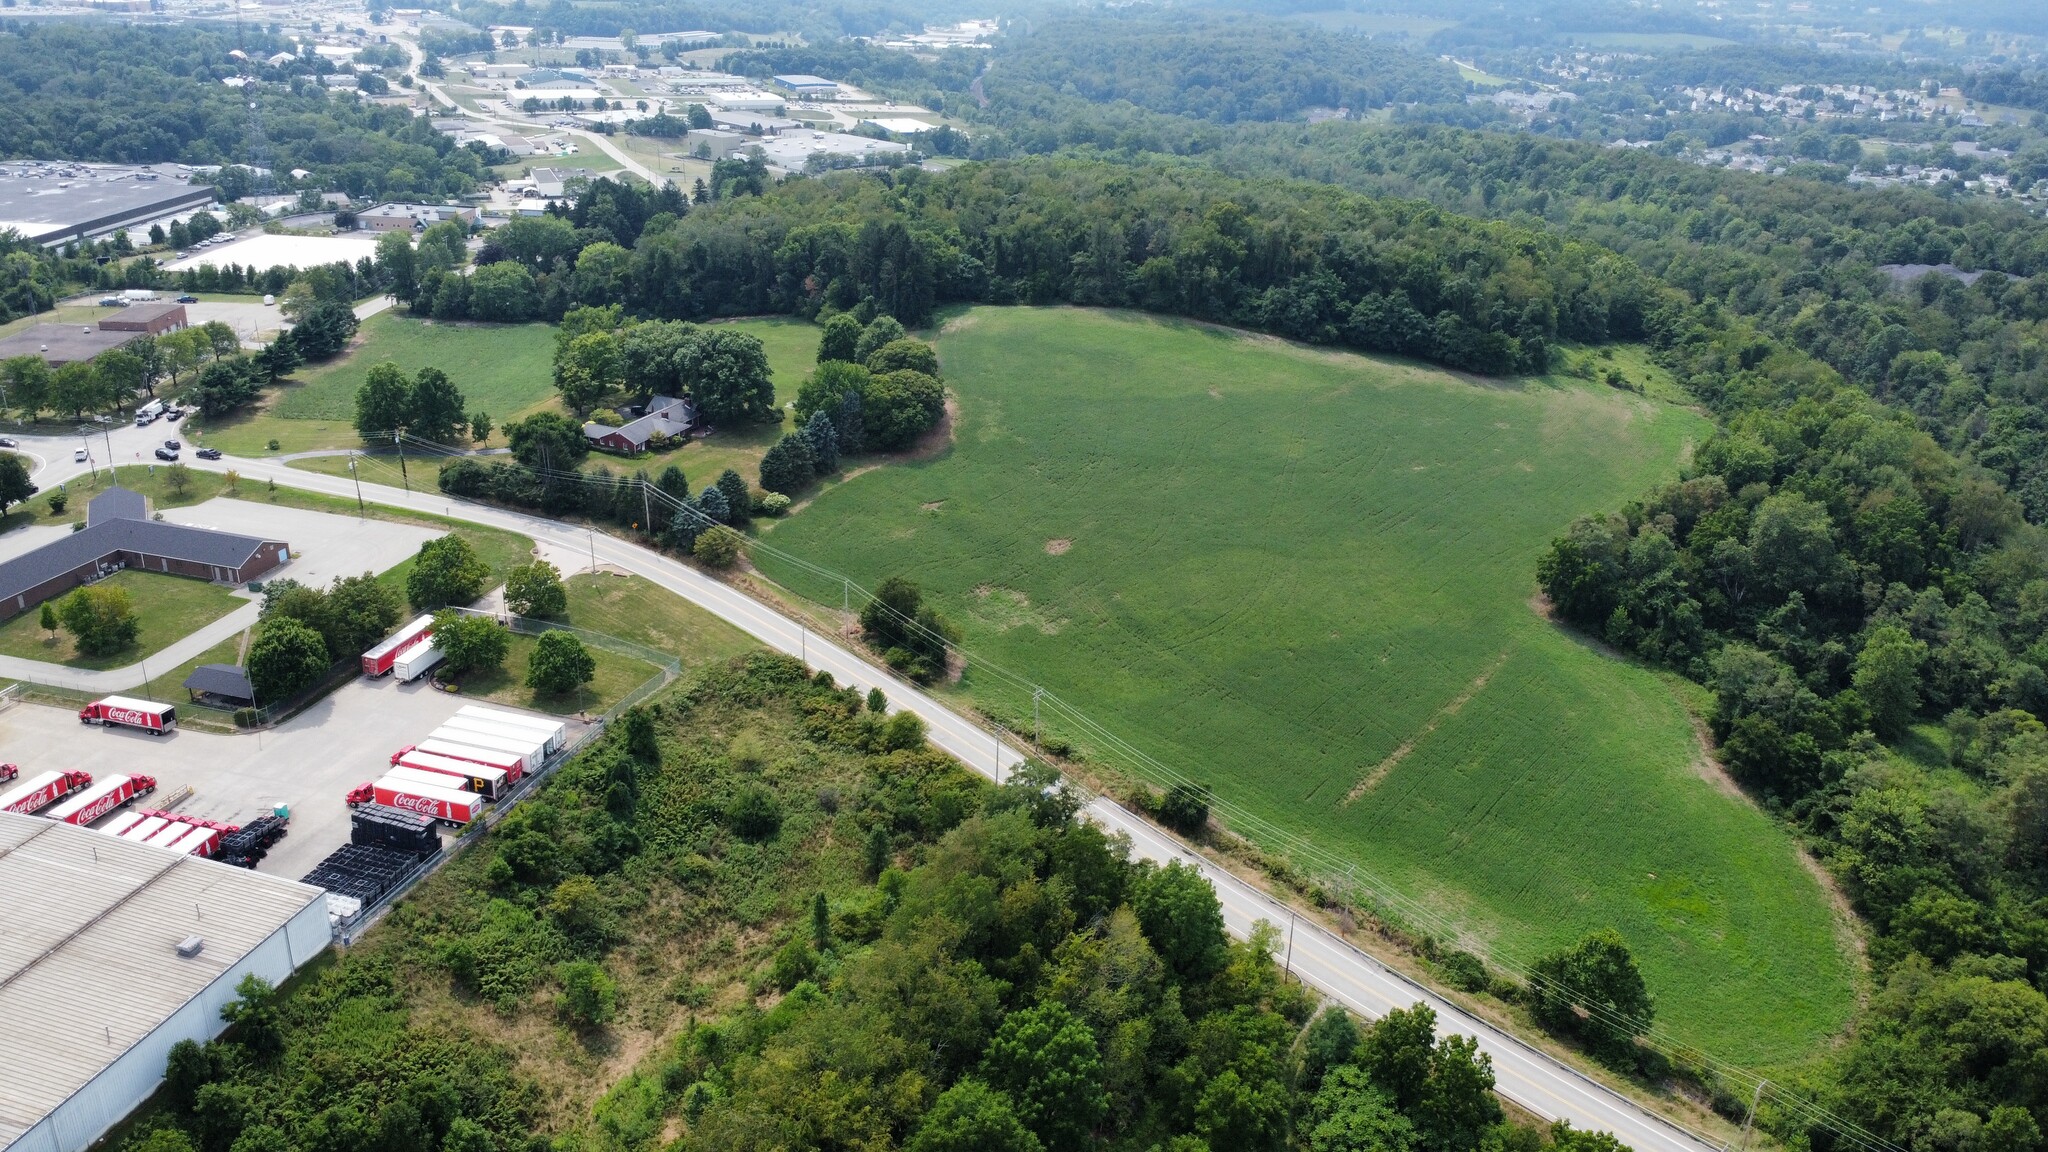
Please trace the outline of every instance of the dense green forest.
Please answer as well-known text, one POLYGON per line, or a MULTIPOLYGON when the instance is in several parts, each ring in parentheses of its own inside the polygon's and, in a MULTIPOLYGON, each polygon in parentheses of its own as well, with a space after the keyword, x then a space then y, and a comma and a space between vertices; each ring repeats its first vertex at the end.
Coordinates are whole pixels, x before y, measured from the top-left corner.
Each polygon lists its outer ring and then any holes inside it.
POLYGON ((885 714, 785 656, 742 656, 625 719, 344 954, 281 993, 246 982, 225 1038, 173 1050, 165 1090, 124 1140, 136 1152, 318 1152, 909 1149, 925 1152, 1035 1152, 1078 1149, 1363 1152, 1616 1152, 1611 1138, 1504 1124, 1489 1062, 1467 1038, 1436 1039, 1422 1006, 1367 1027, 1317 1005, 1273 963, 1274 934, 1229 942, 1213 891, 1191 868, 1131 862, 1124 844, 1073 818, 1078 801, 1036 769, 994 788, 927 747, 914 717, 885 714))
POLYGON ((763 195, 730 199, 641 235, 624 282, 627 305, 663 318, 851 308, 867 299, 908 323, 921 323, 937 305, 953 302, 1063 302, 1136 307, 1269 330, 1299 339, 1408 354, 1489 373, 1543 368, 1554 340, 1632 339, 1640 336, 1663 291, 1631 265, 1597 249, 1511 226, 1471 222, 1413 202, 1378 200, 1299 182, 1238 180, 1200 168, 1130 167, 1080 160, 1030 160, 975 166, 946 173, 785 183, 763 195))
POLYGON ((405 108, 368 105, 352 94, 330 92, 308 77, 317 66, 308 61, 301 71, 267 71, 260 85, 239 89, 220 83, 239 71, 227 54, 239 45, 258 58, 290 47, 283 40, 252 28, 238 40, 232 27, 197 24, 159 26, 40 22, 0 22, 0 156, 137 163, 244 164, 281 172, 300 167, 311 171, 310 185, 366 197, 399 196, 445 197, 470 191, 485 177, 488 157, 460 146, 405 108), (260 104, 264 142, 252 138, 250 101, 260 104))

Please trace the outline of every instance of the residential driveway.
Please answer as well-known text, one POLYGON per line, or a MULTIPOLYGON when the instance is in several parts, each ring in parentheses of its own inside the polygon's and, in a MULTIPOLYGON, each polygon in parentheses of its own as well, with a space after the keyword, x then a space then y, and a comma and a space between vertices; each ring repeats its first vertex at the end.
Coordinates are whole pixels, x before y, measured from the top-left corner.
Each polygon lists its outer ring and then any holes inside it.
POLYGON ((132 729, 84 727, 68 709, 21 703, 0 711, 0 760, 17 763, 25 775, 53 769, 81 769, 96 776, 126 772, 155 776, 159 789, 142 804, 239 825, 268 812, 279 802, 291 806, 290 832, 258 870, 297 879, 349 838, 349 811, 343 801, 350 788, 381 775, 393 752, 426 736, 469 700, 430 688, 424 680, 400 685, 389 678, 352 681, 276 730, 225 736, 183 729, 157 738, 132 729))

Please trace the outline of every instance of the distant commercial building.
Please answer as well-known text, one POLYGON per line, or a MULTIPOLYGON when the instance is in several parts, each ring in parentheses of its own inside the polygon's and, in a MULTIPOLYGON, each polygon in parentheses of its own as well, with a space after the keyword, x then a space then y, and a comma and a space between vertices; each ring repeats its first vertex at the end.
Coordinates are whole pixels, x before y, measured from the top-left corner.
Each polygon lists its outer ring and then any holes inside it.
POLYGON ((753 140, 739 132, 713 128, 692 130, 684 140, 688 155, 714 160, 724 159, 743 151, 753 140))
POLYGON ((709 115, 714 127, 728 131, 756 136, 771 135, 802 127, 802 122, 791 119, 760 113, 711 109, 709 115))
POLYGON ((125 228, 208 205, 215 199, 213 187, 193 184, 181 172, 159 172, 152 166, 90 165, 61 162, 13 161, 0 164, 0 231, 12 230, 43 247, 57 247, 74 240, 94 239, 125 228))
POLYGON ((533 168, 530 174, 536 194, 545 198, 559 198, 566 195, 568 183, 579 180, 588 181, 595 178, 595 173, 590 168, 533 168))
POLYGON ((131 305, 112 315, 101 319, 97 324, 101 331, 136 334, 159 335, 185 328, 188 324, 185 306, 177 303, 150 302, 131 305))
POLYGON ((778 90, 806 99, 835 99, 840 91, 840 84, 811 74, 774 75, 771 82, 778 90))
POLYGON ((135 305, 102 319, 95 325, 69 324, 38 324, 0 339, 0 361, 37 354, 53 369, 75 361, 88 361, 107 351, 143 337, 181 329, 188 325, 184 305, 155 303, 135 305))
POLYGON ((0 923, 7 926, 0 967, 0 1068, 6 1068, 6 1089, 0 1092, 0 1146, 15 1152, 80 1152, 96 1141, 158 1089, 170 1049, 181 1040, 205 1042, 225 1029, 220 1010, 237 998, 236 986, 249 974, 279 985, 331 943, 324 893, 316 887, 34 816, 0 812, 0 923))
POLYGON ((472 227, 476 222, 477 212, 473 207, 458 205, 435 205, 396 203, 385 203, 358 213, 357 219, 360 226, 374 232, 403 231, 423 231, 432 224, 453 220, 472 227))
POLYGON ((583 88, 596 88, 596 83, 583 73, 571 70, 535 69, 526 74, 521 82, 525 89, 532 90, 583 88))
POLYGON ((773 112, 785 106, 786 96, 743 90, 739 91, 722 91, 710 95, 706 98, 712 108, 729 112, 773 112))

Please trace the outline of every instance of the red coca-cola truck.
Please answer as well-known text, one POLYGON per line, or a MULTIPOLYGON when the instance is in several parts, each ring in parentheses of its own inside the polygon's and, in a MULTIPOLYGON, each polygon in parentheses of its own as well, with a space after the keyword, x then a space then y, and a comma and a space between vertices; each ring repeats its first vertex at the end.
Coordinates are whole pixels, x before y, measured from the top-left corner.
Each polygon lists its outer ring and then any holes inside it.
POLYGON ((78 713, 81 723, 111 726, 126 726, 143 730, 160 737, 176 726, 175 706, 120 696, 109 696, 88 705, 78 713))
POLYGON ((36 813, 46 806, 91 785, 93 778, 88 773, 73 771, 50 771, 30 778, 0 796, 0 811, 28 814, 36 813))
POLYGON ((85 826, 141 796, 154 791, 156 784, 155 778, 139 775, 119 775, 105 778, 42 813, 48 818, 73 825, 85 826))
POLYGON ((415 618, 389 637, 363 653, 361 659, 363 675, 373 678, 381 676, 392 671, 395 664, 406 652, 430 637, 434 616, 427 614, 415 618))

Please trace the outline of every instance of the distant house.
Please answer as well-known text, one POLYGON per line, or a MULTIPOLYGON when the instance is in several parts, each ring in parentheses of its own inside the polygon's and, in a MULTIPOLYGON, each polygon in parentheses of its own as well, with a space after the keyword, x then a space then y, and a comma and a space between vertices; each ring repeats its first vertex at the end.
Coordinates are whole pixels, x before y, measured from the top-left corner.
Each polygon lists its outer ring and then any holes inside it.
POLYGON ((577 180, 591 181, 597 176, 590 168, 541 168, 533 168, 530 175, 536 195, 547 198, 559 198, 566 195, 568 183, 577 180))
POLYGON ((288 544, 150 519, 145 498, 131 490, 115 487, 94 498, 87 507, 86 527, 0 565, 0 619, 16 615, 76 587, 128 567, 236 585, 266 574, 290 558, 288 544))
POLYGON ((679 436, 689 431, 696 423, 696 413, 691 399, 656 396, 639 408, 637 417, 624 425, 616 427, 593 422, 583 425, 583 434, 595 446, 623 454, 636 454, 646 450, 653 438, 679 436))

